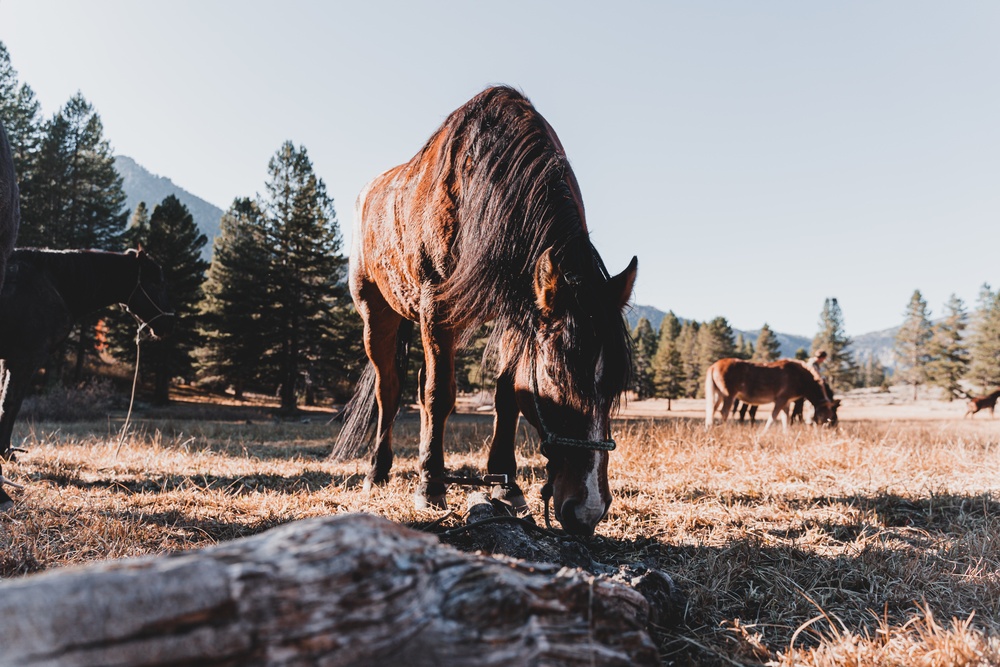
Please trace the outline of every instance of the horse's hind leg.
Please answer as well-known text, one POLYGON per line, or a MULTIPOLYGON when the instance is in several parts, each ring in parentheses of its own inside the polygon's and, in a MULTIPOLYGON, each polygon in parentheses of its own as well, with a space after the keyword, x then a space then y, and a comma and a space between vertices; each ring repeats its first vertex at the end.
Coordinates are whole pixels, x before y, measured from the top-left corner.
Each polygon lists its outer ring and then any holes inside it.
POLYGON ((370 490, 372 485, 380 485, 387 482, 393 461, 392 442, 392 425, 398 411, 401 392, 401 380, 397 366, 398 339, 404 319, 390 308, 376 288, 360 290, 359 308, 364 324, 364 337, 366 352, 375 370, 375 395, 378 412, 376 443, 371 459, 371 468, 364 484, 365 490, 370 490))
POLYGON ((441 480, 444 474, 444 456, 443 452, 444 432, 447 419, 454 409, 457 391, 454 371, 456 339, 455 332, 445 327, 437 326, 427 321, 422 321, 421 328, 425 358, 425 369, 421 405, 422 420, 419 453, 420 479, 414 501, 417 508, 434 507, 446 508, 446 486, 441 480))
POLYGON ((493 491, 493 497, 511 505, 518 515, 528 513, 528 507, 522 491, 515 483, 517 468, 514 448, 519 410, 517 405, 513 379, 510 373, 505 372, 497 378, 494 404, 495 412, 493 435, 490 447, 487 467, 489 474, 506 474, 508 479, 508 485, 504 487, 496 486, 493 491))

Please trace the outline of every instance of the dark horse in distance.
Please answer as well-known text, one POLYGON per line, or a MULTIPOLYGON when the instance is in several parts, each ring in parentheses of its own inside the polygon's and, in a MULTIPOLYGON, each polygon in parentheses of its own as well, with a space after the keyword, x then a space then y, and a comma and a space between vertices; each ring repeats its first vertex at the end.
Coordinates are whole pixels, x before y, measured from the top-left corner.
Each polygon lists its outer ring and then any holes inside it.
MULTIPOLYGON (((3 414, 0 418, 0 456, 9 453, 13 426, 34 374, 52 351, 68 337, 75 322, 83 316, 115 303, 121 304, 157 336, 168 333, 173 320, 166 294, 166 286, 160 266, 141 250, 122 253, 95 251, 68 251, 16 249, 8 263, 5 282, 0 295, 0 358, 6 359, 10 377, 3 414)), ((13 501, 0 487, 0 510, 13 501)))
POLYGON ((796 360, 788 359, 762 364, 731 358, 716 361, 706 372, 705 388, 706 398, 706 428, 713 426, 715 411, 721 408, 722 422, 727 420, 735 400, 754 405, 773 403, 774 407, 765 427, 769 428, 779 414, 784 413, 786 428, 788 421, 788 406, 798 398, 805 398, 813 404, 816 410, 815 419, 816 424, 826 424, 833 421, 839 401, 830 401, 824 389, 821 378, 805 364, 796 360))
POLYGON ((553 499, 556 517, 570 533, 591 534, 612 503, 607 474, 611 437, 611 415, 632 374, 630 340, 622 311, 630 297, 636 273, 636 258, 620 275, 610 276, 589 237, 579 186, 555 132, 524 96, 507 86, 487 89, 450 115, 413 159, 380 175, 364 188, 357 201, 349 280, 353 299, 363 319, 366 351, 371 363, 361 381, 332 454, 339 457, 357 456, 376 435, 366 487, 387 482, 392 464, 391 430, 400 402, 406 347, 415 321, 421 333, 425 359, 419 392, 422 416, 419 450, 420 479, 415 501, 418 506, 447 506, 443 446, 445 423, 456 401, 455 349, 481 322, 495 321, 490 346, 496 357, 495 419, 487 466, 490 474, 507 475, 508 486, 494 488, 494 495, 525 511, 524 493, 516 486, 515 435, 519 412, 537 429, 547 461, 547 481, 541 493, 546 504, 553 499))
POLYGON ((967 411, 963 418, 973 416, 981 410, 988 409, 992 418, 994 415, 995 407, 1000 394, 1000 389, 981 397, 971 396, 967 406, 967 411))

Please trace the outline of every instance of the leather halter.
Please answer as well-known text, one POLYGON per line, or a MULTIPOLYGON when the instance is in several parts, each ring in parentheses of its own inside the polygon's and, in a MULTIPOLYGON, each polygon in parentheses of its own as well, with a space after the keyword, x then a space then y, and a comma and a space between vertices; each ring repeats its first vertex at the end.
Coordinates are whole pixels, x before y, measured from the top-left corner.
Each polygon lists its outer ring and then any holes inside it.
POLYGON ((547 448, 552 445, 599 451, 612 451, 616 449, 616 443, 614 439, 593 440, 589 439, 581 439, 555 435, 546 425, 540 407, 539 390, 535 357, 534 354, 531 359, 532 394, 541 440, 541 451, 543 455, 548 456, 547 448))

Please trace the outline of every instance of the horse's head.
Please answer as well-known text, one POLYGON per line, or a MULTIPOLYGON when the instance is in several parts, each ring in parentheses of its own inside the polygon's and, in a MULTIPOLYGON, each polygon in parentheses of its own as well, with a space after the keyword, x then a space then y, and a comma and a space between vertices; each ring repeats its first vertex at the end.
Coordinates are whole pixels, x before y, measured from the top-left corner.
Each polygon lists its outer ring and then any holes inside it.
POLYGON ((175 318, 170 306, 167 294, 167 286, 161 267, 141 249, 127 251, 126 255, 135 258, 136 269, 136 282, 124 304, 129 312, 148 326, 154 337, 158 338, 167 335, 171 332, 175 318))
POLYGON ((838 422, 837 410, 840 405, 840 399, 830 400, 821 401, 815 405, 814 423, 821 426, 836 426, 838 422))
POLYGON ((534 288, 537 316, 534 337, 519 358, 514 378, 518 407, 539 432, 549 474, 542 497, 553 500, 556 518, 569 533, 589 535, 605 516, 612 501, 608 483, 609 451, 616 447, 611 437, 611 411, 628 385, 631 374, 630 339, 621 312, 630 297, 638 266, 635 257, 622 274, 584 284, 581 278, 566 273, 556 264, 551 248, 545 251, 535 265, 534 288))

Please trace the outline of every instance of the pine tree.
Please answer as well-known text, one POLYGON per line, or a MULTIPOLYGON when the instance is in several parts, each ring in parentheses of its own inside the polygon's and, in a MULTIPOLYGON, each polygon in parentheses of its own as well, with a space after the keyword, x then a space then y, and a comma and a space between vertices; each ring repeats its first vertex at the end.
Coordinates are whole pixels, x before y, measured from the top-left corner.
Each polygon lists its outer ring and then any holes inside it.
POLYGON ((739 332, 736 336, 734 347, 734 357, 744 360, 749 360, 751 355, 746 355, 748 341, 744 339, 743 333, 739 332))
POLYGON ((981 289, 969 339, 970 363, 968 377, 983 393, 991 391, 994 387, 1000 386, 1000 292, 993 292, 988 284, 984 284, 981 289))
POLYGON ((273 251, 273 260, 266 280, 273 295, 273 306, 266 311, 268 350, 265 360, 277 373, 282 412, 291 413, 297 408, 297 384, 304 373, 307 386, 329 384, 335 375, 344 373, 339 359, 329 356, 337 351, 331 344, 343 330, 343 321, 349 311, 343 281, 346 270, 346 260, 341 254, 342 241, 332 199, 327 195, 325 184, 315 174, 305 149, 286 141, 269 163, 265 198, 258 204, 265 216, 268 246, 273 251))
POLYGON ((678 335, 677 344, 682 358, 684 371, 683 391, 685 396, 692 398, 696 397, 699 391, 703 389, 704 384, 702 363, 699 354, 698 339, 701 326, 697 321, 689 320, 684 322, 678 335))
POLYGON ((824 375, 835 391, 841 392, 852 385, 857 372, 857 367, 850 349, 852 341, 845 333, 842 313, 836 298, 826 298, 821 313, 818 332, 812 342, 812 354, 824 349, 827 353, 824 375))
POLYGON ((122 189, 122 179, 116 170, 110 144, 103 137, 103 126, 99 116, 81 94, 77 93, 45 126, 34 177, 39 190, 33 219, 25 219, 22 226, 23 244, 63 249, 118 249, 129 213, 124 208, 125 195, 122 189))
POLYGON ((704 374, 712 364, 720 359, 735 357, 736 351, 733 331, 725 317, 717 317, 712 320, 703 324, 698 331, 697 338, 698 382, 695 396, 701 396, 704 392, 704 374))
POLYGON ((28 169, 33 155, 37 148, 41 133, 40 106, 32 90, 27 84, 19 82, 16 70, 13 69, 8 52, 4 44, 0 41, 0 120, 6 131, 11 147, 16 168, 20 174, 28 169))
POLYGON ((40 105, 28 84, 18 82, 17 72, 13 69, 8 52, 4 44, 0 41, 0 124, 4 127, 11 146, 13 160, 17 174, 20 193, 21 220, 30 220, 34 218, 36 188, 34 175, 42 129, 40 114, 40 105))
POLYGON ((928 365, 928 382, 945 390, 949 401, 965 394, 961 386, 960 382, 967 372, 969 365, 969 353, 964 338, 964 332, 967 327, 968 317, 964 302, 953 293, 945 305, 945 317, 933 327, 933 334, 930 344, 931 361, 928 365))
POLYGON ((248 198, 236 199, 221 220, 219 235, 215 240, 212 260, 204 287, 204 298, 201 308, 202 337, 205 345, 198 352, 201 377, 222 388, 232 385, 237 399, 242 400, 245 391, 263 387, 266 383, 260 371, 260 362, 267 350, 262 314, 270 307, 268 291, 261 277, 267 274, 271 260, 263 215, 255 202, 248 198))
POLYGON ((751 359, 756 362, 767 363, 777 360, 780 356, 780 343, 767 323, 764 323, 759 331, 754 354, 751 359))
POLYGON ((672 400, 681 396, 684 390, 685 372, 679 341, 682 325, 674 313, 670 311, 665 316, 661 324, 657 346, 657 350, 653 360, 653 378, 655 395, 667 399, 667 410, 672 410, 672 400))
POLYGON ((894 351, 897 361, 896 375, 900 380, 913 386, 913 399, 917 399, 918 387, 926 382, 928 374, 928 365, 931 359, 930 352, 930 343, 932 336, 932 331, 927 304, 919 290, 915 290, 906 309, 904 321, 896 335, 894 351))
POLYGON ((140 365, 154 375, 153 403, 162 405, 169 402, 169 387, 173 378, 192 375, 194 360, 193 352, 201 343, 197 320, 198 308, 202 298, 202 285, 208 265, 201 257, 201 250, 207 242, 205 235, 200 232, 187 207, 171 194, 155 207, 146 224, 139 218, 131 231, 135 239, 162 267, 175 320, 171 335, 162 339, 142 341, 140 365))
POLYGON ((632 334, 634 342, 634 366, 635 370, 634 387, 639 401, 653 396, 655 390, 652 364, 657 348, 657 336, 647 318, 641 317, 636 327, 632 334))

